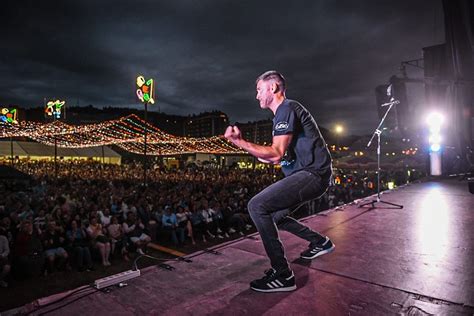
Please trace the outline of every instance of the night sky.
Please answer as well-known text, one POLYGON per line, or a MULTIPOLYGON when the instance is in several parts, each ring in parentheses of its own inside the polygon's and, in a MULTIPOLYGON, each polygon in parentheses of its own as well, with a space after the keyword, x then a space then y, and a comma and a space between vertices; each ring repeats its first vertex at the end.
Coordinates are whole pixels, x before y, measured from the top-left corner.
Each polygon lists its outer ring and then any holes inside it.
MULTIPOLYGON (((255 97, 254 79, 265 70, 280 70, 288 80, 287 97, 298 100, 310 110, 320 125, 330 129, 335 123, 342 123, 350 134, 370 133, 378 122, 374 93, 375 86, 387 82, 390 76, 399 73, 400 62, 422 57, 422 48, 444 42, 443 14, 440 0, 361 1, 265 1, 249 0, 101 1, 50 1, 3 1, 0 13, 0 105, 17 105, 21 107, 41 106, 44 98, 64 98, 69 105, 116 106, 142 108, 135 97, 135 78, 139 74, 155 78, 157 103, 151 107, 169 114, 187 115, 208 110, 221 110, 228 114, 232 121, 246 122, 271 117, 271 113, 260 109, 255 97)), ((415 78, 423 74, 411 68, 409 74, 415 78)))

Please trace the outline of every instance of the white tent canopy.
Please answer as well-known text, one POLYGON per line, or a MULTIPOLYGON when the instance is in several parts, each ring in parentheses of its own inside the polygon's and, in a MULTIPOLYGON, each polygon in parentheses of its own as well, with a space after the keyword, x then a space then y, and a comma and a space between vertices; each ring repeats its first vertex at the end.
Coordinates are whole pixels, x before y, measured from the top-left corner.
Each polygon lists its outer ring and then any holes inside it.
MULTIPOLYGON (((57 147, 57 157, 64 160, 77 159, 91 159, 101 161, 103 157, 105 163, 121 164, 121 155, 110 148, 106 146, 96 146, 98 147, 74 148, 63 148, 57 147)), ((13 156, 22 159, 28 158, 35 160, 39 160, 46 159, 44 160, 54 159, 54 146, 48 146, 41 143, 22 141, 13 141, 13 156)), ((0 141, 0 158, 7 159, 11 157, 11 141, 0 141)))

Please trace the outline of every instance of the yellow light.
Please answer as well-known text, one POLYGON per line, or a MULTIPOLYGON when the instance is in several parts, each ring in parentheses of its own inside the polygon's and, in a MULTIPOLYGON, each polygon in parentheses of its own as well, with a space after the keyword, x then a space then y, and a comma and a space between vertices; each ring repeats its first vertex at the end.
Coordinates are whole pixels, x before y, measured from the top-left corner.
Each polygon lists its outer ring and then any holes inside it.
POLYGON ((336 125, 335 127, 335 131, 337 134, 341 134, 344 130, 343 126, 339 125, 336 125))
POLYGON ((101 123, 76 126, 66 124, 59 121, 45 124, 33 122, 23 122, 19 125, 0 124, 0 138, 11 137, 27 137, 47 145, 53 145, 56 139, 58 147, 69 148, 81 148, 115 144, 123 149, 134 153, 143 154, 144 150, 144 125, 149 132, 147 140, 147 155, 170 155, 188 153, 210 153, 217 154, 246 153, 221 136, 216 136, 208 138, 199 138, 179 137, 165 133, 158 128, 142 120, 137 115, 130 115, 116 120, 108 121, 101 123))

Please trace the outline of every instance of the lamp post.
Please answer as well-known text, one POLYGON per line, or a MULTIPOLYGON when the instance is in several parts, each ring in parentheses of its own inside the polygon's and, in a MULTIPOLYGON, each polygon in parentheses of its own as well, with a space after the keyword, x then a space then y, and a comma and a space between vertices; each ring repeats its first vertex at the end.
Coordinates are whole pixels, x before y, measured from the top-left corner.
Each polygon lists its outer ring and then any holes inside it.
MULTIPOLYGON (((17 115, 17 109, 11 108, 2 108, 0 114, 0 124, 9 124, 13 125, 14 124, 18 124, 17 115)), ((13 168, 14 166, 14 162, 13 141, 13 137, 10 137, 10 141, 11 159, 11 164, 13 168)))
POLYGON ((339 139, 341 134, 343 133, 344 129, 342 125, 337 124, 334 129, 336 136, 336 146, 338 147, 336 147, 339 151, 339 139))
POLYGON ((154 97, 154 80, 150 78, 147 80, 141 75, 137 77, 136 82, 137 87, 136 94, 139 99, 144 105, 145 112, 144 119, 144 156, 143 169, 144 173, 143 175, 144 185, 147 186, 147 125, 146 127, 147 122, 147 118, 148 104, 155 104, 154 97))
MULTIPOLYGON (((46 103, 46 99, 44 99, 45 105, 45 110, 44 110, 46 119, 47 118, 52 118, 54 124, 55 121, 60 119, 64 117, 65 111, 65 101, 55 100, 51 100, 46 103)), ((54 138, 54 166, 55 180, 57 180, 58 176, 57 152, 57 136, 55 133, 54 138)))

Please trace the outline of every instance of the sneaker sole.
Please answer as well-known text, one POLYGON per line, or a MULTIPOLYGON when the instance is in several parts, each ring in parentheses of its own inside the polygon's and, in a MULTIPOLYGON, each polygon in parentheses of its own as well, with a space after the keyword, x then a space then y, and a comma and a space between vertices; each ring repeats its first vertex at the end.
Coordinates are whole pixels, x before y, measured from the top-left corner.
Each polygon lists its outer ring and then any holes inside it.
POLYGON ((287 292, 292 291, 297 289, 296 285, 293 285, 295 286, 281 288, 269 289, 268 290, 251 287, 251 289, 255 291, 268 293, 273 292, 287 292))
POLYGON ((330 248, 326 250, 321 251, 316 254, 315 255, 310 257, 308 256, 300 256, 301 258, 306 259, 313 259, 323 255, 334 251, 335 249, 335 244, 332 244, 334 245, 330 248))

